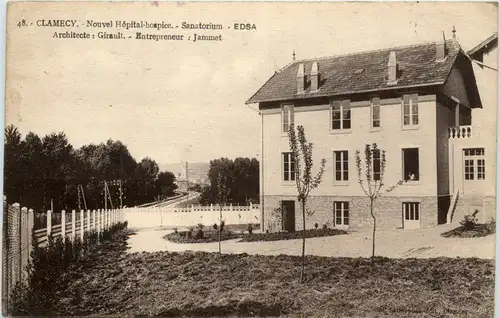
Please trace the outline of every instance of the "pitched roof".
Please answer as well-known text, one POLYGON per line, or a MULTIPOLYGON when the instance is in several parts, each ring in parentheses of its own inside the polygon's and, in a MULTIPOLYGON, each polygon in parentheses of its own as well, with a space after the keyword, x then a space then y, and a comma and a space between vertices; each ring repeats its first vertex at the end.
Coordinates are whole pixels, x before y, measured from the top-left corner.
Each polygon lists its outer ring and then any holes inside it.
POLYGON ((459 44, 454 40, 447 40, 448 54, 444 61, 436 61, 436 43, 429 43, 370 51, 351 54, 295 61, 276 73, 246 102, 247 104, 263 102, 350 94, 424 86, 444 84, 449 74, 457 56, 461 50, 459 44), (387 67, 390 51, 395 51, 398 65, 398 81, 396 85, 388 85, 387 77, 388 73, 387 67), (318 62, 321 76, 319 89, 315 92, 310 91, 309 83, 311 67, 314 61, 318 62), (305 93, 297 95, 297 71, 300 63, 304 63, 307 81, 305 93))
POLYGON ((480 43, 475 47, 466 53, 471 56, 472 56, 479 52, 483 51, 483 49, 486 49, 489 44, 498 39, 498 34, 496 31, 495 33, 480 43))

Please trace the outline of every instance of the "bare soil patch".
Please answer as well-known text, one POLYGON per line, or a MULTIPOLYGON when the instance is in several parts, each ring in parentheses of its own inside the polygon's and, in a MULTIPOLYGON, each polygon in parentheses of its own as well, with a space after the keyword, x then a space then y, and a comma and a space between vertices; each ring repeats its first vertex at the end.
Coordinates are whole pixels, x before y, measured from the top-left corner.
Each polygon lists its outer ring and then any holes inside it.
POLYGON ((378 258, 375 266, 371 266, 367 258, 347 258, 307 257, 306 282, 302 284, 297 282, 301 261, 300 257, 282 255, 278 256, 222 255, 199 252, 171 253, 167 252, 125 254, 122 242, 114 242, 99 251, 87 265, 66 273, 67 283, 52 295, 58 298, 59 310, 52 315, 68 315, 161 316, 165 317, 182 316, 293 316, 364 317, 368 316, 393 317, 492 317, 494 310, 494 261, 471 258, 400 259, 378 258))

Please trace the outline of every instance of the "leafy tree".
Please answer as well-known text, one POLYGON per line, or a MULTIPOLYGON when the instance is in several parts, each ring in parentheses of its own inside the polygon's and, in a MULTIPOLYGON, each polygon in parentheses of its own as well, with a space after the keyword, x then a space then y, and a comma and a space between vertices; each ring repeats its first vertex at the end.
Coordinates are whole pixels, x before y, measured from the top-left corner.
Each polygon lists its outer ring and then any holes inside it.
MULTIPOLYGON (((151 158, 145 158, 139 165, 122 142, 110 140, 104 143, 84 145, 78 149, 74 149, 63 132, 48 134, 42 138, 31 132, 26 135, 24 141, 16 126, 10 125, 5 128, 5 140, 4 191, 10 204, 17 201, 23 205, 35 209, 35 212, 43 212, 49 209, 52 200, 56 211, 63 209, 70 210, 78 208, 78 200, 77 191, 78 185, 83 185, 88 209, 97 209, 102 207, 104 203, 103 181, 122 180, 123 204, 130 206, 152 200, 161 191, 171 192, 174 186, 164 175, 157 183, 158 173, 158 165, 151 158), (161 189, 157 189, 157 184, 165 184, 161 189)), ((119 183, 110 182, 109 185, 114 205, 119 206, 119 183)))
POLYGON ((303 282, 305 263, 305 252, 306 230, 306 207, 308 197, 311 191, 318 187, 321 182, 324 173, 326 161, 325 158, 321 160, 319 172, 314 176, 312 175, 313 161, 312 155, 313 153, 313 144, 307 141, 303 125, 298 125, 296 134, 294 125, 292 123, 288 132, 289 138, 289 144, 292 156, 295 174, 295 180, 298 196, 298 200, 301 207, 302 213, 303 236, 302 239, 302 264, 301 268, 300 281, 303 282))
MULTIPOLYGON (((375 248, 376 244, 375 240, 376 236, 376 221, 377 221, 374 209, 374 204, 379 197, 384 186, 384 178, 386 166, 386 155, 385 150, 380 150, 375 142, 372 145, 366 144, 364 151, 364 170, 363 168, 359 150, 356 151, 355 156, 358 179, 358 181, 363 191, 370 201, 370 214, 373 221, 372 244, 372 254, 371 258, 372 264, 374 264, 375 258, 375 248)), ((399 180, 396 184, 391 186, 385 190, 386 193, 394 190, 397 186, 402 184, 404 182, 399 180)))
POLYGON ((136 168, 136 174, 135 178, 138 182, 140 192, 145 199, 149 201, 153 201, 156 195, 154 187, 155 187, 154 181, 156 180, 159 170, 159 168, 156 162, 150 158, 146 157, 140 161, 136 168))
POLYGON ((8 125, 5 129, 4 152, 4 183, 5 193, 9 202, 19 202, 21 197, 22 181, 19 174, 21 170, 19 165, 22 154, 21 135, 18 130, 14 125, 8 125))
POLYGON ((248 204, 251 201, 259 201, 259 162, 254 158, 236 158, 234 161, 227 158, 222 158, 218 159, 210 160, 210 167, 208 173, 208 177, 210 182, 210 186, 202 190, 200 201, 204 204, 217 203, 217 195, 218 175, 219 171, 224 171, 228 180, 231 182, 226 185, 231 189, 228 199, 228 202, 244 205, 248 204))
POLYGON ((177 189, 177 185, 175 183, 176 179, 175 175, 171 172, 167 171, 163 172, 160 172, 155 182, 156 190, 156 192, 159 196, 164 197, 168 197, 173 195, 175 190, 177 189))

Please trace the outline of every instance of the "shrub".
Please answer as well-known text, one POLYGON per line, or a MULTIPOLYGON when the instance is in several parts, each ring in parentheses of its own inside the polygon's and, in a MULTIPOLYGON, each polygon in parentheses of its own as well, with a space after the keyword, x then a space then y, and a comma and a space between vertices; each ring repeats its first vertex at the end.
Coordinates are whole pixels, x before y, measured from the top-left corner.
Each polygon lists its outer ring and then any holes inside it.
POLYGON ((224 230, 225 222, 223 219, 220 223, 220 231, 222 232, 224 230))
POLYGON ((192 236, 193 232, 193 228, 190 228, 186 233, 186 237, 190 239, 191 237, 192 239, 193 234, 192 236))
POLYGON ((487 223, 486 227, 488 231, 488 232, 493 233, 497 232, 496 231, 496 220, 492 219, 489 223, 487 223))
POLYGON ((479 212, 480 211, 476 209, 472 215, 465 215, 464 219, 461 221, 460 222, 460 223, 463 227, 465 231, 469 231, 474 230, 475 227, 478 221, 476 217, 476 216, 479 212))
POLYGON ((216 230, 218 229, 218 227, 217 223, 214 223, 213 225, 213 229, 216 230))
POLYGON ((197 231, 195 237, 197 239, 203 239, 204 237, 204 233, 203 231, 204 225, 200 223, 197 226, 197 231))
POLYGON ((320 224, 316 223, 314 225, 315 229, 318 229, 319 225, 320 224))
POLYGON ((323 230, 327 230, 328 229, 328 225, 326 224, 323 225, 323 230))
POLYGON ((248 224, 248 233, 251 234, 252 234, 253 230, 252 224, 248 224))
POLYGON ((174 233, 177 234, 178 234, 178 229, 176 228, 174 228, 174 233))
MULTIPOLYGON (((58 311, 56 307, 60 296, 54 294, 54 290, 62 284, 65 284, 65 279, 63 273, 73 264, 77 264, 84 261, 84 257, 88 255, 97 241, 98 232, 94 231, 89 233, 85 233, 83 242, 78 235, 72 243, 69 237, 63 238, 61 235, 56 238, 48 234, 46 246, 40 246, 33 230, 32 237, 32 247, 31 256, 28 262, 27 269, 28 278, 26 284, 19 284, 14 287, 14 290, 9 299, 10 304, 14 306, 6 309, 9 315, 22 316, 31 315, 34 313, 41 316, 51 316, 58 311)), ((111 238, 119 231, 127 227, 127 223, 125 222, 113 226, 102 236, 111 238)))

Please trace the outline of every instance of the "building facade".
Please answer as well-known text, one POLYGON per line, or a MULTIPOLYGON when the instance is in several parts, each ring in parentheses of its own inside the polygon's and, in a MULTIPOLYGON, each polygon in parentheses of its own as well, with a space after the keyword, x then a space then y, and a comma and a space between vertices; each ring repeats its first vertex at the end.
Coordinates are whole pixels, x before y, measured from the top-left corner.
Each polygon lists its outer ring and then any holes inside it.
MULTIPOLYGON (((480 131, 491 134, 496 126, 496 95, 489 100, 488 112, 495 111, 495 117, 486 114, 492 125, 488 132, 476 125, 475 115, 485 113, 475 74, 479 72, 455 39, 442 41, 332 57, 295 61, 274 74, 246 103, 258 103, 262 122, 261 196, 262 228, 266 230, 296 230, 302 227, 302 216, 297 198, 294 165, 290 152, 288 137, 289 124, 304 126, 307 139, 314 144, 313 157, 317 173, 320 160, 327 159, 322 183, 309 195, 306 227, 324 226, 354 229, 371 227, 372 221, 369 210, 369 200, 359 185, 354 153, 358 150, 363 154, 365 145, 376 143, 385 153, 387 163, 384 178, 386 188, 403 180, 403 184, 378 199, 375 207, 378 225, 385 228, 421 228, 456 220, 472 208, 480 208, 482 220, 494 215, 494 191, 496 139, 491 137, 485 138, 477 137, 480 131), (457 133, 465 129, 469 134, 468 138, 459 137, 457 133)), ((380 156, 375 155, 373 168, 375 177, 380 171, 380 156)), ((496 86, 496 77, 493 83, 484 80, 484 85, 496 86)))

